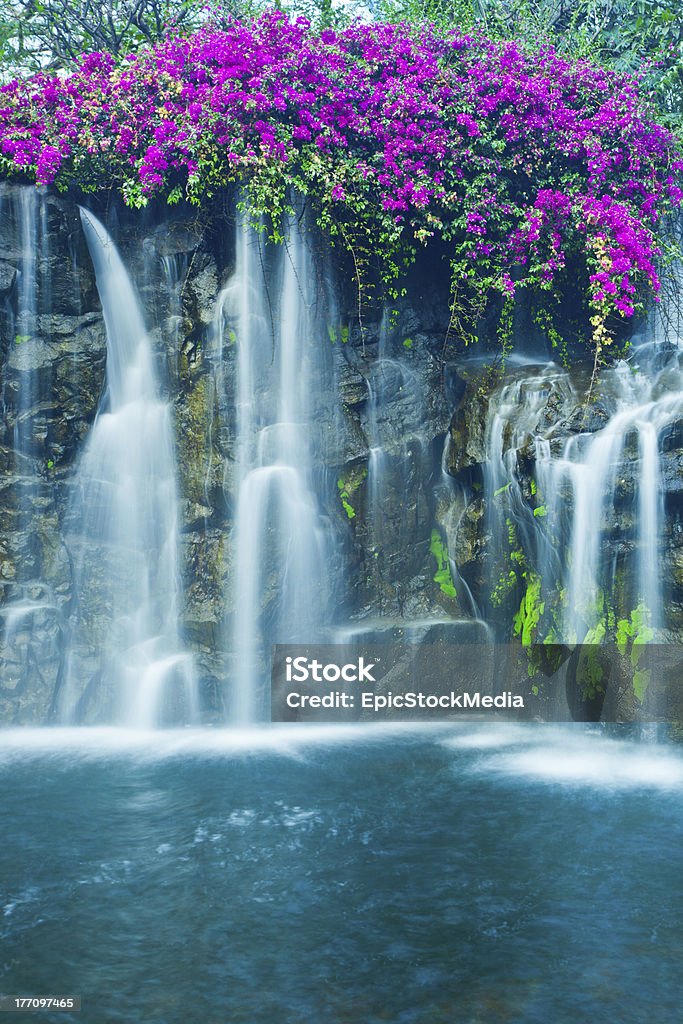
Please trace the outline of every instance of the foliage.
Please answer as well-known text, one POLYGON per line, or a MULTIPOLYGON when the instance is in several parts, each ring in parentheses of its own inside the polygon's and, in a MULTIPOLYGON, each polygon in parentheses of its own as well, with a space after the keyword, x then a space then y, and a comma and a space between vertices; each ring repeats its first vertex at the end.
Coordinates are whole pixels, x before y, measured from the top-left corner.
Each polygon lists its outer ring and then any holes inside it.
POLYGON ((499 294, 510 317, 510 297, 524 287, 543 292, 560 285, 568 260, 582 259, 590 272, 590 301, 597 344, 608 342, 613 321, 631 316, 648 293, 658 291, 656 227, 662 214, 683 198, 674 178, 683 165, 671 134, 655 123, 634 79, 563 58, 547 46, 532 54, 520 45, 457 32, 441 35, 430 27, 378 24, 314 31, 305 19, 291 21, 275 10, 249 23, 234 22, 224 29, 208 26, 187 37, 175 35, 118 63, 110 54, 86 54, 72 75, 51 77, 43 72, 0 91, 0 170, 46 183, 95 189, 118 182, 129 205, 143 206, 154 194, 199 203, 230 181, 247 185, 253 218, 266 218, 276 239, 293 192, 310 196, 322 228, 352 253, 359 281, 377 254, 387 283, 401 274, 414 257, 416 248, 438 235, 451 246, 454 305, 477 318, 491 295, 499 294))
POLYGON ((7 17, 0 24, 0 49, 5 69, 12 66, 25 72, 46 67, 64 67, 78 62, 85 52, 103 50, 118 55, 131 51, 146 43, 153 43, 162 38, 169 23, 179 26, 198 25, 199 4, 182 0, 171 8, 165 0, 54 0, 9 0, 7 17))
POLYGON ((430 551, 436 561, 437 566, 437 570, 433 577, 434 581, 439 585, 441 591, 448 597, 455 598, 457 594, 452 575, 450 566, 450 562, 447 549, 437 529, 433 529, 431 534, 430 551))
MULTIPOLYGON (((681 131, 683 127, 683 25, 679 5, 671 0, 580 0, 572 4, 558 0, 543 0, 532 5, 528 0, 515 4, 519 15, 527 24, 507 25, 507 31, 524 32, 532 19, 546 38, 557 45, 562 52, 574 57, 586 57, 623 72, 632 72, 640 77, 643 89, 652 95, 667 123, 681 131)), ((498 7, 497 0, 486 6, 498 7)))
POLYGON ((338 330, 334 324, 329 324, 327 328, 328 332, 328 336, 332 344, 336 344, 339 339, 342 344, 347 344, 349 339, 349 329, 348 325, 341 325, 338 330))
POLYGON ((683 20, 680 15, 680 5, 672 0, 531 0, 437 0, 383 0, 379 8, 390 18, 432 22, 443 28, 479 28, 492 38, 526 40, 554 46, 561 54, 572 59, 587 59, 619 72, 638 74, 644 91, 652 96, 664 121, 683 135, 683 20))
POLYGON ((338 488, 342 505, 349 519, 355 518, 356 512, 354 508, 350 503, 350 496, 343 480, 340 479, 337 483, 338 488))
POLYGON ((630 647, 631 652, 640 645, 650 643, 654 638, 654 630, 650 627, 651 613, 648 607, 641 601, 636 608, 631 610, 630 617, 618 620, 616 630, 616 642, 620 653, 625 654, 630 647))
POLYGON ((531 571, 527 571, 523 574, 527 582, 526 589, 521 601, 519 609, 513 620, 513 635, 519 637, 523 647, 530 647, 534 640, 537 628, 545 609, 545 602, 541 600, 541 591, 542 581, 539 575, 531 571))
POLYGON ((606 635, 606 628, 604 622, 600 622, 597 626, 589 630, 579 650, 575 673, 576 682, 580 689, 583 700, 594 700, 605 693, 605 671, 600 644, 604 643, 606 635))
POLYGON ((633 670, 633 684, 634 694, 642 704, 650 681, 650 671, 641 664, 644 647, 654 639, 655 634, 650 624, 651 620, 651 614, 649 608, 641 601, 637 607, 631 611, 629 619, 620 619, 617 624, 616 637, 617 646, 621 654, 629 657, 630 663, 633 670))
POLYGON ((474 28, 479 11, 475 12, 474 0, 378 0, 377 13, 381 19, 390 23, 405 22, 413 24, 427 24, 436 26, 443 30, 447 30, 455 28, 469 30, 474 28))
POLYGON ((78 65, 85 53, 104 51, 119 57, 161 40, 171 32, 196 30, 207 18, 209 11, 215 23, 224 25, 235 17, 248 18, 267 6, 260 0, 212 0, 210 6, 200 0, 72 0, 6 0, 0 18, 0 81, 40 71, 72 68, 78 65))
POLYGON ((629 615, 614 622, 612 611, 607 607, 603 615, 587 633, 582 642, 577 663, 576 677, 584 699, 593 700, 605 691, 605 667, 599 645, 614 641, 620 655, 626 660, 635 697, 642 703, 652 677, 645 658, 647 646, 655 638, 654 630, 650 627, 651 615, 649 608, 641 601, 636 608, 632 608, 629 615))
POLYGON ((367 467, 353 468, 346 479, 340 478, 337 482, 337 487, 342 505, 349 520, 355 518, 356 514, 356 510, 351 503, 351 500, 367 475, 367 467))

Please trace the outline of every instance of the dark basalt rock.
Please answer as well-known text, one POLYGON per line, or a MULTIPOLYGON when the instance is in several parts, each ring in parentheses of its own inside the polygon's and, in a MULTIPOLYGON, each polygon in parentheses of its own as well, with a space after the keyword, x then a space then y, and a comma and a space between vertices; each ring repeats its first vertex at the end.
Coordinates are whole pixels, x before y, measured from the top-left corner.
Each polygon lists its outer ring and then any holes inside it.
MULTIPOLYGON (((383 328, 380 315, 369 315, 359 330, 351 273, 337 279, 335 321, 345 326, 343 335, 332 330, 318 341, 329 348, 330 377, 313 397, 321 459, 314 472, 325 482, 325 515, 333 525, 338 547, 329 568, 339 621, 388 619, 396 630, 412 620, 459 620, 473 614, 466 588, 477 602, 504 570, 494 550, 481 483, 493 379, 489 370, 462 356, 448 338, 448 268, 417 264, 390 331, 383 328), (434 580, 437 567, 430 545, 436 523, 462 576, 454 600, 434 580), (377 432, 382 441, 384 484, 381 508, 375 507, 368 473, 377 432), (350 482, 351 492, 345 508, 339 493, 350 482), (448 486, 443 470, 462 488, 448 486)), ((105 380, 106 338, 93 274, 75 202, 46 193, 40 231, 48 230, 36 262, 37 305, 30 336, 17 341, 17 305, 23 255, 17 186, 0 186, 0 365, 4 417, 0 441, 0 613, 0 722, 50 721, 59 687, 63 639, 76 601, 88 606, 89 628, 76 653, 84 670, 83 717, 101 721, 112 698, 97 688, 95 648, 109 626, 105 582, 93 571, 93 594, 74 594, 72 564, 80 549, 71 510, 76 467, 102 398, 105 380), (28 441, 16 451, 17 423, 28 441)), ((228 340, 220 354, 213 325, 217 299, 234 265, 233 224, 220 230, 190 209, 158 210, 140 216, 113 206, 104 214, 140 292, 163 387, 173 406, 182 543, 178 562, 183 581, 182 632, 195 656, 206 717, 220 721, 228 666, 225 648, 235 567, 230 538, 236 498, 235 353, 228 340)), ((672 636, 683 636, 683 425, 675 423, 663 437, 662 484, 669 513, 664 543, 672 636)), ((573 393, 551 384, 539 416, 540 428, 558 453, 572 435, 600 430, 609 415, 609 397, 600 395, 586 408, 584 397, 591 368, 577 368, 573 393)), ((623 475, 608 542, 616 559, 629 547, 633 521, 635 462, 623 475)), ((525 500, 530 501, 533 458, 529 437, 518 445, 525 500)), ((280 583, 273 575, 262 598, 266 616, 280 583)), ((511 382, 529 369, 510 366, 504 379, 511 382)))

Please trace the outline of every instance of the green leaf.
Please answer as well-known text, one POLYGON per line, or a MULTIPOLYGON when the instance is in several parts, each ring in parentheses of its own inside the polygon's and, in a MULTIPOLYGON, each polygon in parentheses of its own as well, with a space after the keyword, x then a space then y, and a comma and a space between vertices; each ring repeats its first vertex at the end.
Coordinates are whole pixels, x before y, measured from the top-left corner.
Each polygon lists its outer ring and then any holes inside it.
POLYGON ((533 573, 529 573, 526 591, 521 601, 519 610, 513 618, 513 635, 519 636, 523 647, 528 647, 532 644, 535 632, 545 609, 545 602, 541 601, 541 577, 533 573))
POLYGON ((650 682, 650 672, 647 670, 636 670, 633 679, 633 688, 636 698, 642 703, 643 701, 650 682))
POLYGON ((367 475, 367 467, 361 467, 352 469, 347 480, 340 478, 337 482, 337 487, 342 505, 349 520, 355 518, 356 514, 356 510, 351 503, 351 499, 360 486, 367 475))
POLYGON ((447 549, 445 546, 437 529, 433 529, 431 534, 430 551, 436 560, 437 564, 437 570, 432 579, 438 584, 441 591, 447 596, 451 598, 455 598, 457 593, 452 576, 447 549))

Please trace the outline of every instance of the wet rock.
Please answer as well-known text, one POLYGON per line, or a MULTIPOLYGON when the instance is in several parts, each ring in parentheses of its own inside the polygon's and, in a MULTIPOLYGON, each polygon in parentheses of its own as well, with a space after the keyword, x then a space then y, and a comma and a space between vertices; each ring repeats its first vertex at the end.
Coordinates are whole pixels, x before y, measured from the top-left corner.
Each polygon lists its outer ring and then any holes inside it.
POLYGON ((343 403, 349 406, 354 406, 365 402, 368 398, 368 384, 366 379, 362 374, 352 367, 344 360, 341 366, 339 378, 339 389, 341 398, 343 403))
POLYGON ((202 257, 197 259, 191 275, 188 280, 187 290, 194 301, 195 315, 199 323, 204 326, 210 325, 214 320, 218 286, 218 272, 215 260, 209 254, 202 254, 202 257))
POLYGON ((198 219, 193 221, 173 221, 166 225, 161 225, 155 235, 155 247, 161 256, 192 253, 199 249, 205 237, 204 229, 198 219))
POLYGON ((446 469, 454 478, 465 470, 483 464, 486 460, 486 425, 487 405, 480 395, 473 395, 469 387, 451 421, 449 429, 449 442, 446 452, 446 469))
POLYGON ((17 279, 17 269, 10 264, 0 260, 0 295, 6 295, 11 292, 17 279))
MULTIPOLYGON (((590 403, 585 400, 592 367, 586 364, 567 377, 558 367, 508 365, 503 382, 490 367, 459 357, 443 363, 448 320, 447 276, 433 264, 416 270, 389 326, 374 309, 359 330, 354 295, 340 282, 338 300, 345 331, 334 339, 321 328, 325 370, 310 399, 315 425, 308 440, 316 453, 312 469, 324 519, 335 537, 326 581, 336 620, 389 618, 393 638, 412 620, 461 619, 482 599, 510 575, 509 550, 494 544, 481 480, 496 387, 521 383, 520 405, 538 399, 534 421, 523 425, 513 410, 502 444, 519 466, 519 521, 538 507, 534 437, 540 434, 558 458, 569 443, 586 446, 614 412, 614 395, 599 381, 590 403), (431 546, 435 524, 441 532, 448 557, 457 567, 454 599, 435 580, 437 565, 431 546), (443 485, 441 457, 446 439, 444 468, 459 484, 443 485)), ((82 683, 77 702, 85 721, 105 721, 116 700, 100 683, 99 652, 111 623, 111 592, 97 565, 106 563, 105 552, 84 551, 75 514, 78 464, 105 391, 106 335, 77 207, 69 200, 44 193, 39 232, 47 225, 49 240, 36 262, 37 304, 29 327, 19 329, 14 308, 23 256, 17 186, 0 188, 5 215, 0 220, 0 353, 4 418, 0 440, 0 595, 12 626, 0 633, 0 721, 48 721, 58 703, 63 636, 73 626, 75 601, 87 609, 82 634, 73 648, 82 683), (73 593, 73 566, 82 556, 92 560, 92 592, 73 593), (15 450, 19 432, 26 438, 22 450, 15 450)), ((178 570, 183 582, 180 629, 195 658, 206 716, 218 722, 224 713, 226 681, 232 669, 228 652, 235 608, 233 519, 237 498, 237 340, 214 329, 218 296, 235 258, 231 238, 188 213, 161 211, 156 222, 119 210, 124 255, 141 293, 163 390, 172 402, 177 461, 181 540, 178 570)), ((674 420, 662 433, 661 485, 668 518, 662 544, 670 630, 683 637, 683 420, 674 420)), ((626 442, 627 459, 618 477, 612 506, 605 505, 603 557, 620 565, 635 555, 634 529, 639 491, 637 436, 626 442)), ((267 621, 283 585, 281 569, 267 573, 261 612, 267 621)), ((518 579, 501 598, 508 621, 520 600, 518 579)), ((572 488, 566 483, 560 504, 570 505, 572 488)), ((267 564, 271 541, 266 537, 262 561, 267 564)))

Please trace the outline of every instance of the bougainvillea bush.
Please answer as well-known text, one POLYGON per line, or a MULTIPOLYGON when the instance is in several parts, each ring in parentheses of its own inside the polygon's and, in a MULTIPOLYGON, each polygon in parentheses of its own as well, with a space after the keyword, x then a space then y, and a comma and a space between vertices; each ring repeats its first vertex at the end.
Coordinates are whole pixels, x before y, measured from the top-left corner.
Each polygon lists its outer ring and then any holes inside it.
POLYGON ((249 24, 236 22, 225 31, 207 26, 191 37, 175 37, 117 63, 108 54, 89 54, 74 73, 60 77, 37 76, 5 86, 0 92, 0 159, 3 173, 61 187, 99 188, 118 183, 128 204, 141 205, 154 195, 200 203, 228 181, 246 185, 253 214, 267 214, 277 236, 279 217, 296 191, 309 196, 322 227, 348 247, 360 267, 372 249, 381 257, 386 280, 396 277, 420 244, 440 235, 452 254, 454 304, 497 293, 508 301, 523 286, 549 291, 572 258, 584 261, 596 343, 608 341, 610 321, 630 316, 659 287, 657 230, 660 219, 683 198, 678 183, 682 163, 672 135, 656 123, 634 79, 561 58, 555 51, 405 25, 367 24, 315 32, 307 21, 272 12, 249 24))

